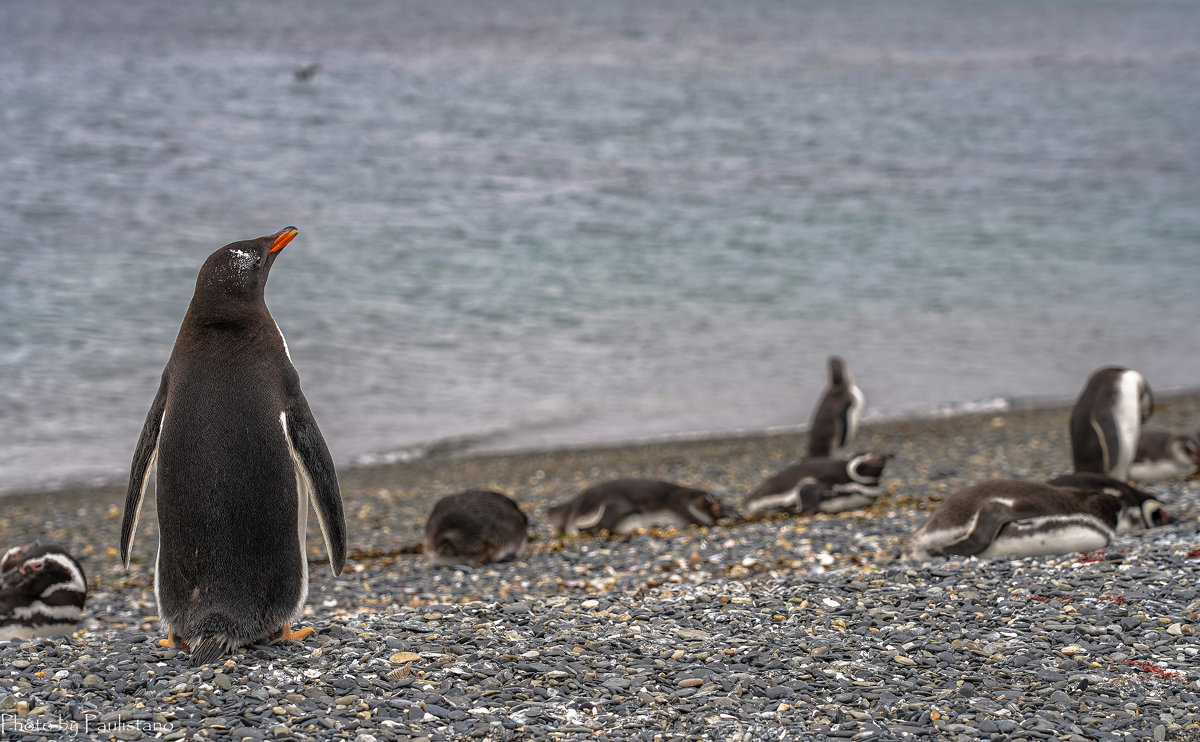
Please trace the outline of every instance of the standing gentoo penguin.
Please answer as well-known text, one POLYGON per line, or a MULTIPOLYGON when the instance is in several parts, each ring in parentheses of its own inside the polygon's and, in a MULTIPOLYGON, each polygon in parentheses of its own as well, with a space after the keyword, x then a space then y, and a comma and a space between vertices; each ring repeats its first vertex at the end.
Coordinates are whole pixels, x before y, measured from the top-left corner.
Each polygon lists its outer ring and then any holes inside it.
POLYGON ((1134 460, 1129 470, 1129 478, 1144 481, 1185 477, 1196 472, 1200 465, 1200 434, 1178 434, 1159 429, 1141 428, 1134 460))
POLYGON ((1074 468, 1076 472, 1096 472, 1120 479, 1128 479, 1129 468, 1134 459, 1141 424, 1150 416, 1153 404, 1152 392, 1139 372, 1111 365, 1092 372, 1076 402, 1071 415, 1069 426, 1074 468))
POLYGON ((87 593, 87 580, 81 565, 63 547, 53 544, 33 543, 10 548, 0 561, 0 641, 67 634, 74 632, 82 616, 87 593))
POLYGON ((836 512, 867 506, 881 494, 880 479, 889 455, 871 452, 858 454, 849 459, 811 458, 790 466, 770 477, 747 497, 743 507, 748 517, 774 512, 797 512, 801 513, 836 512))
POLYGON ((159 614, 169 633, 163 645, 190 648, 196 665, 214 661, 224 653, 269 635, 296 641, 314 633, 311 628, 292 633, 290 623, 298 618, 309 588, 305 544, 308 501, 314 504, 334 575, 341 573, 346 555, 346 533, 338 482, 327 447, 303 394, 284 339, 264 302, 264 287, 274 260, 299 231, 290 226, 274 235, 228 244, 210 255, 199 272, 194 293, 135 450, 122 524, 121 549, 123 564, 128 568, 138 513, 155 464, 159 542, 154 581, 159 614))
POLYGON ((424 552, 430 565, 449 566, 465 563, 481 565, 490 561, 499 561, 521 555, 528 541, 528 520, 515 501, 500 493, 484 490, 469 490, 464 492, 443 497, 435 504, 426 522, 424 552))
POLYGON ((548 513, 559 535, 584 531, 603 530, 622 535, 628 534, 638 529, 655 526, 668 527, 683 527, 690 525, 712 526, 725 515, 725 509, 719 499, 707 492, 664 481, 634 478, 607 481, 587 488, 570 500, 550 508, 548 513))
POLYGON ((1161 503, 1146 493, 1135 490, 1080 488, 1020 480, 1003 479, 984 482, 953 493, 938 506, 926 521, 905 543, 904 556, 911 561, 924 561, 935 555, 976 555, 984 557, 1020 557, 1093 550, 1107 546, 1116 535, 1139 532, 1168 520, 1161 503))
POLYGON ((808 458, 834 458, 842 454, 855 436, 864 405, 864 395, 854 383, 841 358, 837 356, 830 356, 827 362, 828 384, 812 416, 808 436, 808 458))

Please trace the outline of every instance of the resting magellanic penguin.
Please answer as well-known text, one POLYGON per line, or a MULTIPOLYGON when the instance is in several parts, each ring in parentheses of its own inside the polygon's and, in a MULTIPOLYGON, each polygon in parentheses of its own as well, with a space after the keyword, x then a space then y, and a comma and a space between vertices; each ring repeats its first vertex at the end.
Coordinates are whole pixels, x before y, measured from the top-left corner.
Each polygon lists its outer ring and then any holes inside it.
POLYGON ((798 513, 837 512, 863 507, 874 501, 882 492, 880 480, 889 455, 869 452, 857 454, 849 459, 811 458, 789 466, 769 478, 746 498, 743 509, 747 516, 755 516, 773 512, 794 512, 798 513))
POLYGON ((1147 481, 1186 477, 1196 472, 1200 466, 1200 434, 1175 433, 1164 430, 1143 427, 1140 432, 1134 460, 1129 469, 1129 478, 1140 481, 1147 481))
POLYGON ((1087 489, 1014 479, 991 480, 957 491, 942 501, 925 522, 905 541, 904 556, 911 561, 922 561, 936 555, 976 555, 984 557, 1019 557, 1093 550, 1107 546, 1116 535, 1138 532, 1167 521, 1166 511, 1156 499, 1127 485, 1122 489, 1081 480, 1076 473, 1060 480, 1081 482, 1087 489))
POLYGON ((668 527, 683 527, 689 525, 713 526, 726 512, 720 500, 705 491, 659 480, 630 478, 609 481, 587 488, 570 500, 550 508, 548 512, 558 534, 603 530, 624 535, 638 529, 655 526, 668 527))
POLYGON ((81 620, 88 590, 86 577, 81 564, 62 547, 55 544, 33 543, 10 548, 0 559, 0 641, 15 638, 24 639, 73 633, 81 620))

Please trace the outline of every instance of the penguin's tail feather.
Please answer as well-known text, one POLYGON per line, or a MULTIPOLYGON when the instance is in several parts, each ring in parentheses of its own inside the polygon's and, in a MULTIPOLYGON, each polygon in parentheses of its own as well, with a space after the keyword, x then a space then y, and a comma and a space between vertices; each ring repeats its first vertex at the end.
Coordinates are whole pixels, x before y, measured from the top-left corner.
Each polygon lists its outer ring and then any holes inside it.
POLYGON ((236 623, 225 615, 212 613, 193 623, 189 644, 192 649, 192 662, 195 667, 213 663, 226 653, 234 650, 247 642, 236 638, 245 631, 239 631, 236 623))
POLYGON ((193 649, 191 658, 193 666, 197 667, 214 663, 222 657, 226 652, 231 650, 227 638, 223 636, 209 636, 201 639, 196 643, 192 645, 193 649))

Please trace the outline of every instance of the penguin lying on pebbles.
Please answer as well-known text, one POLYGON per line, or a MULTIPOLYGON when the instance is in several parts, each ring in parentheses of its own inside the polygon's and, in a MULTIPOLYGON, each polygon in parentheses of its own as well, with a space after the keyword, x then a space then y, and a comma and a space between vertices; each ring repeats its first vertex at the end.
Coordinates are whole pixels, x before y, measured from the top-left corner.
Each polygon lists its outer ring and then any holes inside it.
POLYGON ((161 644, 192 650, 196 665, 211 663, 227 652, 267 636, 297 641, 313 634, 312 628, 293 632, 289 625, 299 617, 308 591, 306 528, 309 501, 314 505, 334 575, 341 573, 346 555, 346 531, 339 488, 331 457, 304 395, 284 339, 264 302, 264 287, 275 259, 299 231, 290 226, 273 235, 229 244, 212 253, 200 269, 194 293, 143 428, 132 463, 121 534, 121 558, 128 568, 139 510, 155 464, 159 545, 153 582, 160 616, 169 636, 161 644))
POLYGON ((14 638, 25 639, 74 633, 82 616, 87 594, 87 581, 82 566, 61 545, 33 543, 10 548, 0 560, 0 641, 14 638))
POLYGON ((1170 520, 1160 502, 1146 493, 1120 482, 1123 487, 1103 487, 1103 482, 1086 475, 1072 474, 1052 481, 1084 483, 1085 488, 1011 479, 988 481, 957 491, 941 502, 927 520, 905 543, 904 556, 910 561, 923 561, 937 555, 977 555, 983 557, 1020 557, 1094 550, 1107 546, 1116 536, 1140 532, 1170 520))
POLYGON ((828 384, 811 417, 808 435, 808 458, 829 458, 841 456, 855 436, 864 406, 864 397, 861 391, 854 383, 841 357, 831 356, 827 362, 828 384))
POLYGON ((550 508, 548 513, 558 533, 563 534, 602 530, 624 535, 639 529, 653 527, 684 527, 690 525, 712 526, 727 513, 720 500, 708 492, 658 480, 629 478, 608 481, 586 489, 570 500, 550 508))
POLYGON ((1153 428, 1142 428, 1140 434, 1134 460, 1129 470, 1129 477, 1136 480, 1145 481, 1186 477, 1200 470, 1200 434, 1180 434, 1153 428))
POLYGON ((520 555, 528 543, 528 520, 515 501, 500 493, 483 490, 469 490, 464 492, 443 497, 435 504, 426 522, 424 552, 430 565, 447 566, 465 563, 481 565, 490 561, 499 561, 520 555))
POLYGON ((747 516, 758 516, 773 512, 795 512, 799 513, 838 512, 863 507, 874 501, 881 493, 880 479, 889 455, 869 452, 857 454, 849 459, 811 458, 785 468, 768 479, 748 496, 743 507, 747 516))
POLYGON ((1141 425, 1149 418, 1153 407, 1152 392, 1142 375, 1135 371, 1116 366, 1100 368, 1090 375, 1073 408, 1069 422, 1070 438, 1074 468, 1076 472, 1095 472, 1123 480, 1129 478, 1129 467, 1134 460, 1141 425))

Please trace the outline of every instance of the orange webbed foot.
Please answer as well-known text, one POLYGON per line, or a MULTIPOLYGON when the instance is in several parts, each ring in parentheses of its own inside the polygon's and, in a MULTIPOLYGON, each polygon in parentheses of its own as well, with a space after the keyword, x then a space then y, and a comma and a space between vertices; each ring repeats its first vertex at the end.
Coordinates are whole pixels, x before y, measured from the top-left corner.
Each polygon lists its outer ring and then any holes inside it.
MULTIPOLYGON (((303 628, 293 632, 290 627, 285 625, 281 629, 278 637, 280 641, 300 641, 316 634, 315 629, 308 627, 303 628)), ((276 639, 276 634, 272 632, 267 637, 272 640, 276 639)))
POLYGON ((158 644, 163 647, 181 649, 185 651, 191 651, 187 643, 175 636, 173 632, 169 630, 167 638, 158 640, 158 644))

